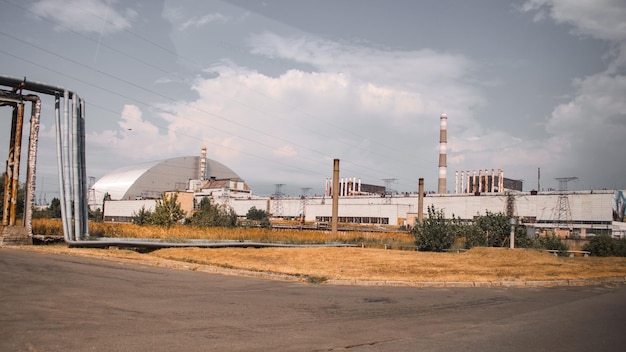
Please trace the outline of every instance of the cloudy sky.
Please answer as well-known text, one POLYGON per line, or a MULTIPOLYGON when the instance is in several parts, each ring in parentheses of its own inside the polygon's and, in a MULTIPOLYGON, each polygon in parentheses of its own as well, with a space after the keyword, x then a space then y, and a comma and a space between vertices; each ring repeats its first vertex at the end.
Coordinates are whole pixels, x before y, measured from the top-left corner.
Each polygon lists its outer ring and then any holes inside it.
MULTIPOLYGON (((270 195, 280 183, 285 194, 298 195, 305 186, 313 189, 309 194, 322 192, 325 178, 332 176, 333 158, 341 159, 341 176, 361 178, 365 183, 386 185, 400 192, 416 191, 418 178, 425 178, 426 190, 437 190, 439 117, 443 111, 448 115, 448 190, 454 190, 454 171, 502 168, 506 177, 524 180, 524 190, 537 189, 537 170, 541 167, 541 189, 558 188, 557 177, 579 177, 570 189, 626 188, 626 0, 415 1, 349 0, 338 1, 246 0, 169 1, 125 0, 0 0, 0 74, 61 86, 78 93, 87 103, 87 173, 96 180, 115 168, 178 156, 199 155, 202 145, 208 148, 208 157, 231 167, 260 195, 270 195)), ((56 186, 52 101, 44 100, 39 168, 38 190, 53 198, 56 186)), ((0 152, 5 156, 9 138, 10 108, 0 108, 0 152)))

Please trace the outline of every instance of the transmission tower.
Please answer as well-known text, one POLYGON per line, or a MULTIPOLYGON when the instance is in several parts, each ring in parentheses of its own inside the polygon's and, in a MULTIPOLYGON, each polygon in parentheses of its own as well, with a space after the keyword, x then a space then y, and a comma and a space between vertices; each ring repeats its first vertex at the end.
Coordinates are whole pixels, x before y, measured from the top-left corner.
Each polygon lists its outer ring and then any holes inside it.
POLYGON ((276 217, 282 217, 283 210, 282 203, 282 196, 283 198, 282 188, 285 184, 275 184, 275 192, 272 196, 274 197, 274 203, 273 216, 276 217))
POLYGON ((95 183, 95 177, 89 175, 88 180, 89 180, 88 187, 88 204, 89 206, 93 206, 97 205, 96 201, 96 197, 95 190, 93 187, 95 183))
POLYGON ((395 191, 395 190, 391 188, 391 185, 396 183, 397 179, 395 178, 390 178, 382 180, 385 182, 385 203, 390 205, 392 196, 395 191), (389 197, 386 196, 389 195, 389 197))
POLYGON ((517 212, 516 209, 516 200, 514 194, 511 192, 507 192, 506 195, 505 213, 508 219, 514 218, 517 212))
POLYGON ((566 192, 568 189, 568 182, 578 180, 578 177, 563 177, 555 179, 559 181, 559 194, 554 212, 554 219, 555 229, 566 229, 571 230, 572 226, 572 217, 568 194, 566 192))
POLYGON ((306 218, 305 213, 306 213, 307 197, 308 191, 312 189, 307 187, 308 188, 301 188, 301 199, 299 213, 301 216, 301 223, 305 223, 304 222, 306 218))

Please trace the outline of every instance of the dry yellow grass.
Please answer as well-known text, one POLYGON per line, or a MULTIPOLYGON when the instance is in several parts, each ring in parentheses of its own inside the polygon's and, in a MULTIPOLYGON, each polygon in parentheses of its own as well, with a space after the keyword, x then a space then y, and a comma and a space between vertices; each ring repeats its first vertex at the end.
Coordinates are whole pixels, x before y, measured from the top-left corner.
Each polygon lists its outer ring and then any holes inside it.
MULTIPOLYGON (((170 228, 155 226, 141 226, 130 224, 89 222, 89 234, 96 237, 104 236, 111 238, 141 238, 178 240, 193 239, 216 240, 245 240, 263 242, 273 242, 307 244, 315 244, 335 242, 344 243, 366 243, 370 246, 397 248, 412 246, 415 238, 410 234, 401 232, 376 232, 360 231, 340 232, 335 236, 329 231, 265 229, 261 228, 243 228, 195 227, 178 225, 170 228)), ((33 219, 33 233, 37 235, 51 235, 62 236, 62 225, 60 220, 50 219, 33 219)))
POLYGON ((170 248, 142 254, 128 250, 69 248, 63 245, 22 247, 29 250, 86 256, 129 259, 157 265, 163 261, 173 261, 226 268, 304 276, 324 279, 423 282, 470 282, 557 280, 575 280, 620 277, 626 277, 626 258, 577 257, 573 258, 556 257, 542 251, 521 249, 511 250, 499 248, 476 248, 461 254, 405 251, 363 248, 260 248, 221 248, 217 249, 195 248, 170 248))
MULTIPOLYGON (((264 242, 309 243, 341 242, 348 243, 367 243, 367 248, 225 248, 213 249, 191 248, 176 248, 162 249, 146 254, 123 250, 83 249, 70 249, 65 246, 44 246, 28 247, 32 250, 62 252, 76 255, 101 256, 153 262, 171 260, 209 266, 314 277, 323 279, 425 282, 466 282, 560 280, 572 280, 617 277, 626 277, 626 258, 613 258, 581 257, 569 258, 555 257, 545 252, 522 249, 511 250, 500 248, 476 248, 461 254, 389 250, 370 248, 386 244, 396 248, 412 244, 413 237, 407 234, 397 233, 346 232, 334 237, 328 232, 283 230, 206 228, 202 229, 180 226, 169 229, 154 227, 144 227, 128 224, 95 224, 90 224, 91 231, 102 231, 109 237, 133 237, 175 239, 249 240, 264 242)), ((55 227, 53 222, 42 224, 43 229, 55 227)))
POLYGON ((511 250, 495 248, 477 248, 461 254, 401 251, 361 248, 274 248, 252 249, 233 248, 211 249, 192 248, 184 249, 169 248, 156 251, 150 254, 157 257, 202 264, 267 272, 309 276, 329 279, 350 280, 394 280, 414 282, 435 281, 516 281, 582 279, 616 277, 626 276, 626 258, 564 258, 556 257, 544 252, 523 249, 511 250))

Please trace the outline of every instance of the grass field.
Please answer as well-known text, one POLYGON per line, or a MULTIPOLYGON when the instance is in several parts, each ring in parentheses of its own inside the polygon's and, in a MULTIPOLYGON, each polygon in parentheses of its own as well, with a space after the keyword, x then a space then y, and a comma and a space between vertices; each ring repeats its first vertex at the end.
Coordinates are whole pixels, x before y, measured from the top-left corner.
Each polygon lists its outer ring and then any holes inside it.
POLYGON ((34 246, 26 249, 33 250, 87 256, 130 259, 157 265, 162 261, 174 261, 219 268, 240 269, 266 273, 278 273, 315 278, 320 282, 331 279, 338 280, 357 280, 423 282, 467 282, 558 280, 575 280, 620 277, 626 277, 626 258, 573 257, 556 257, 542 251, 522 249, 511 250, 499 248, 475 248, 464 253, 439 253, 361 248, 229 248, 212 249, 192 248, 177 248, 161 249, 150 253, 142 254, 128 250, 68 248, 64 245, 49 246, 34 246))
MULTIPOLYGON (((121 238, 142 238, 172 240, 177 241, 192 239, 217 240, 246 240, 260 242, 268 242, 294 244, 312 244, 337 243, 366 244, 370 247, 393 248, 405 248, 414 246, 414 236, 404 232, 371 232, 366 228, 362 231, 341 231, 334 235, 329 231, 268 229, 262 228, 242 228, 196 227, 179 225, 169 228, 154 226, 140 226, 132 224, 109 223, 89 222, 89 235, 96 237, 121 238)), ((63 236, 61 220, 49 219, 34 219, 33 224, 33 231, 34 235, 55 236, 63 236)))
MULTIPOLYGON (((572 257, 555 257, 546 252, 531 249, 475 248, 464 253, 443 253, 419 252, 412 250, 387 250, 382 248, 409 248, 415 243, 412 235, 399 232, 384 233, 361 231, 340 232, 336 236, 324 231, 272 230, 256 228, 195 228, 187 226, 176 226, 169 229, 151 226, 140 226, 128 224, 90 223, 90 234, 101 235, 114 238, 153 238, 174 240, 197 239, 222 240, 245 240, 267 242, 300 243, 304 244, 333 242, 363 244, 365 248, 220 248, 216 249, 198 248, 168 248, 142 254, 130 250, 69 248, 65 245, 23 247, 31 250, 97 257, 119 258, 157 265, 161 262, 180 262, 217 268, 240 269, 254 272, 284 274, 314 278, 318 281, 331 280, 357 280, 423 282, 469 282, 560 280, 578 280, 602 278, 626 277, 626 258, 572 257)), ((49 235, 60 232, 60 221, 39 219, 34 222, 34 233, 49 235)))

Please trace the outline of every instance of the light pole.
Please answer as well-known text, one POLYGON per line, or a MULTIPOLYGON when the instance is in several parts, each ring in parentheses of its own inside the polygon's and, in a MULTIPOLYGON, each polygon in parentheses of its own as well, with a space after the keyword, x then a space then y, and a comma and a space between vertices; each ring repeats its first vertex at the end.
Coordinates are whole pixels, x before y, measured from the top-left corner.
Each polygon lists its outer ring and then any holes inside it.
POLYGON ((516 218, 511 218, 510 217, 509 222, 511 226, 510 237, 510 249, 514 249, 515 248, 514 244, 515 238, 514 239, 515 233, 516 218))

